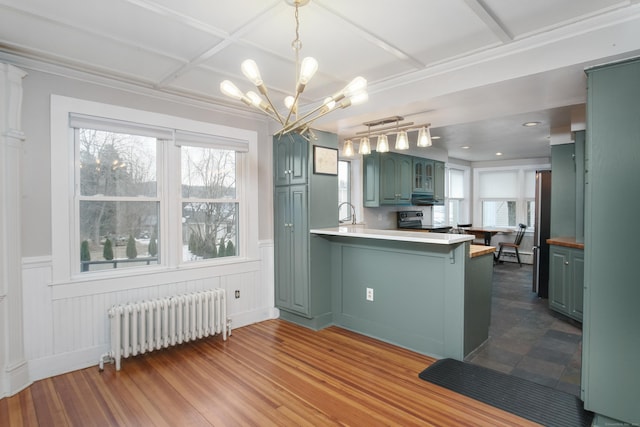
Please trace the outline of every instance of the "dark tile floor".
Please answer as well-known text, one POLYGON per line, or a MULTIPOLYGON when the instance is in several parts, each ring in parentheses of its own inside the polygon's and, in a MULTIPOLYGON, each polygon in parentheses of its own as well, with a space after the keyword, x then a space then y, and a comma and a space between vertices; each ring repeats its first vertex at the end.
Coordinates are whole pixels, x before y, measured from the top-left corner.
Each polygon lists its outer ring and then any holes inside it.
POLYGON ((467 357, 466 361, 523 378, 580 396, 582 335, 581 324, 548 309, 548 299, 540 299, 531 291, 532 275, 532 265, 519 266, 515 263, 502 263, 494 266, 491 321, 488 341, 467 357))

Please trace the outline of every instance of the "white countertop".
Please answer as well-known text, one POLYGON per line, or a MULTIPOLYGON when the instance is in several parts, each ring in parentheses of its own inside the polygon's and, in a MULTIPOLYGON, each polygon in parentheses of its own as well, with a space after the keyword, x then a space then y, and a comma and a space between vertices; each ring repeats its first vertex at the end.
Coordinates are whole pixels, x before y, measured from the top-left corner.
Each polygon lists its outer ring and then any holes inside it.
POLYGON ((443 233, 436 233, 415 231, 371 229, 360 225, 343 225, 343 226, 310 230, 311 234, 340 236, 349 237, 400 241, 437 244, 449 245, 474 240, 475 236, 471 235, 443 233))

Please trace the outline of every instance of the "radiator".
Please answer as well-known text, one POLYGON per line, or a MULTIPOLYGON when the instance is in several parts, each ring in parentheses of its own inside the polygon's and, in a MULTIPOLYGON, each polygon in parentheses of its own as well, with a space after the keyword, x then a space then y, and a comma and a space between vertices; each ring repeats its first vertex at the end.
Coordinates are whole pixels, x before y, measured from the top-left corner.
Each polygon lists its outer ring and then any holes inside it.
POLYGON ((145 301, 122 304, 111 307, 108 311, 110 322, 111 350, 100 357, 99 368, 103 371, 105 359, 114 362, 117 370, 121 368, 121 359, 156 350, 221 333, 225 341, 231 333, 230 322, 226 317, 226 300, 225 289, 208 290, 145 301))

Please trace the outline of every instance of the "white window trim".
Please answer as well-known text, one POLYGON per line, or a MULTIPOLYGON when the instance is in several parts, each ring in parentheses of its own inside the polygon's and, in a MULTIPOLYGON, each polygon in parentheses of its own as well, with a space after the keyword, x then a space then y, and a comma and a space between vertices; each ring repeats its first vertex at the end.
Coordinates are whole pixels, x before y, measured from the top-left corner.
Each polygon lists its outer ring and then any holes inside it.
MULTIPOLYGON (((257 149, 257 133, 252 131, 119 106, 60 96, 51 95, 51 187, 52 255, 52 286, 69 285, 74 289, 70 294, 78 295, 95 293, 96 289, 90 290, 92 283, 104 291, 131 289, 175 281, 175 271, 190 271, 187 277, 181 276, 182 280, 213 276, 211 269, 228 271, 233 265, 257 261, 259 256, 258 239, 258 206, 257 149), (126 269, 98 275, 73 275, 71 269, 71 259, 79 259, 79 250, 73 218, 74 198, 74 178, 75 168, 71 160, 74 156, 74 130, 69 127, 69 113, 77 113, 181 130, 198 134, 216 135, 231 141, 247 141, 248 151, 238 165, 237 176, 243 183, 237 196, 240 201, 239 245, 242 251, 240 256, 219 260, 215 263, 180 263, 176 257, 177 249, 170 249, 170 242, 163 242, 165 252, 170 258, 168 264, 139 269, 126 269)), ((169 213, 161 218, 162 225, 166 227, 169 221, 180 221, 176 216, 177 209, 169 209, 169 213)), ((166 240, 174 242, 179 238, 179 233, 172 232, 166 240)), ((175 180, 163 175, 166 185, 176 186, 175 180)), ((179 149, 171 144, 166 144, 167 150, 179 149)), ((168 175, 172 176, 180 171, 169 170, 168 175)), ((175 226, 167 230, 178 230, 175 226)))

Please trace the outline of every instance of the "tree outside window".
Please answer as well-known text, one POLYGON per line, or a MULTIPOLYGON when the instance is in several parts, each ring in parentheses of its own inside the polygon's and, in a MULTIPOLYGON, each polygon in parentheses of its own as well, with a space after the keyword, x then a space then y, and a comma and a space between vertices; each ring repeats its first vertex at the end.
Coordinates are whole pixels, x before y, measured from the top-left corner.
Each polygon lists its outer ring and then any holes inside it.
POLYGON ((81 128, 76 131, 79 153, 78 172, 79 180, 78 213, 80 241, 89 251, 81 261, 81 271, 90 271, 115 268, 125 268, 158 263, 158 257, 150 254, 148 249, 151 235, 157 235, 159 212, 158 187, 156 175, 157 151, 157 142, 156 138, 81 128), (105 259, 106 252, 113 255, 113 259, 105 259), (111 245, 112 249, 105 252, 105 244, 111 245))
POLYGON ((201 147, 183 146, 181 150, 182 192, 182 221, 183 261, 194 261, 236 255, 238 248, 237 232, 238 216, 238 204, 236 200, 236 151, 201 147))

